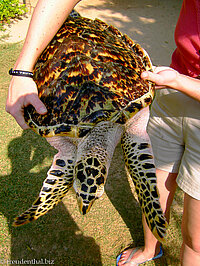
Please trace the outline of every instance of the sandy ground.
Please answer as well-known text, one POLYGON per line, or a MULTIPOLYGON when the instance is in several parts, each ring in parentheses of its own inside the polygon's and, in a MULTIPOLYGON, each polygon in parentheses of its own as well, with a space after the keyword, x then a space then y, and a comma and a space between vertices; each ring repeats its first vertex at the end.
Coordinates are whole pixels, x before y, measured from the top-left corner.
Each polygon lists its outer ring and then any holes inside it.
POLYGON ((26 33, 27 32, 31 17, 33 11, 36 5, 37 1, 38 0, 28 0, 27 3, 27 10, 28 8, 27 14, 23 16, 19 19, 14 20, 8 25, 4 27, 6 31, 0 31, 0 37, 4 37, 1 39, 0 38, 0 43, 6 42, 9 43, 14 43, 22 41, 25 39, 26 33))
MULTIPOLYGON (((150 56, 154 65, 169 65, 170 63, 171 54, 175 47, 173 35, 182 1, 180 0, 115 0, 107 1, 109 0, 83 0, 76 6, 76 10, 83 16, 91 18, 98 18, 103 20, 109 24, 116 26, 120 31, 130 36, 134 41, 138 42, 146 49, 150 56)), ((3 39, 3 42, 9 42, 11 43, 23 41, 25 38, 32 12, 38 0, 29 0, 29 13, 22 19, 14 22, 9 26, 7 28, 3 35, 8 34, 7 38, 3 39)))

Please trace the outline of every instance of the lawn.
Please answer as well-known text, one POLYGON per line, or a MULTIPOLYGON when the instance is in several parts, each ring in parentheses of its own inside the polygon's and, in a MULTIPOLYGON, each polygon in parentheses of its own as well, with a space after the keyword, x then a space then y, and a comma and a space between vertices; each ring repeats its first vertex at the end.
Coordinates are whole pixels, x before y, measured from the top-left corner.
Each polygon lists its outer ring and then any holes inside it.
MULTIPOLYGON (((48 145, 46 141, 29 130, 22 131, 13 118, 5 112, 5 101, 10 78, 8 74, 8 69, 13 66, 22 44, 0 44, 0 60, 1 64, 0 73, 0 167, 1 184, 0 189, 0 264, 5 265, 14 259, 18 265, 24 260, 35 260, 56 265, 102 265, 106 266, 115 265, 115 260, 120 251, 130 244, 134 246, 143 245, 143 237, 141 221, 141 212, 137 201, 134 196, 134 188, 125 171, 121 149, 118 145, 111 165, 104 195, 96 201, 90 212, 85 216, 80 216, 74 192, 70 191, 60 204, 47 214, 35 222, 18 228, 12 227, 13 218, 29 207, 37 196, 47 171, 50 166, 55 150, 48 145)), ((179 265, 179 250, 181 243, 181 234, 182 192, 177 190, 171 213, 171 222, 164 247, 165 256, 154 262, 145 263, 147 265, 179 265)))

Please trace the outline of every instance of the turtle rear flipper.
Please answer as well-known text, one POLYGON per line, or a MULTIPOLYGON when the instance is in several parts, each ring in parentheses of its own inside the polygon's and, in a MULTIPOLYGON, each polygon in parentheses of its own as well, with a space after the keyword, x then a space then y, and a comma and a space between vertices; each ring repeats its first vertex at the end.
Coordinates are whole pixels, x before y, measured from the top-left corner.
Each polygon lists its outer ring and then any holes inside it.
POLYGON ((90 133, 79 143, 77 155, 77 161, 75 167, 75 173, 74 188, 76 192, 80 211, 82 214, 86 214, 90 209, 95 200, 96 199, 102 196, 109 168, 115 148, 120 140, 123 129, 122 129, 121 125, 114 124, 110 122, 100 122, 97 126, 92 129, 90 133))
POLYGON ((74 167, 75 159, 75 154, 76 148, 74 144, 70 141, 66 140, 68 138, 61 137, 52 138, 48 139, 51 145, 60 151, 54 157, 53 163, 47 174, 47 177, 44 182, 38 198, 34 202, 31 207, 19 216, 14 219, 13 226, 20 226, 28 223, 39 218, 41 216, 45 214, 55 206, 59 203, 66 194, 73 184, 74 167))
POLYGON ((145 216, 148 225, 150 229, 156 238, 160 241, 162 241, 166 234, 167 223, 160 205, 159 198, 159 193, 156 186, 157 183, 156 178, 156 171, 154 163, 153 154, 149 137, 146 131, 146 127, 148 119, 148 107, 141 110, 133 119, 127 126, 127 129, 122 138, 122 147, 126 166, 134 183, 139 202, 143 213, 145 216))

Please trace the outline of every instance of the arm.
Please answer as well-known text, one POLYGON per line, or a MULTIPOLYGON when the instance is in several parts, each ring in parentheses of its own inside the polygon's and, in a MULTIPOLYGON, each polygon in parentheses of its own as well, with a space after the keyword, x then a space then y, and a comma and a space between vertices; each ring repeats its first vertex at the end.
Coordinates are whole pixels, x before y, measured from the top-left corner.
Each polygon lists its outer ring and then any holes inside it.
POLYGON ((158 67, 156 68, 155 68, 153 73, 147 71, 143 72, 141 76, 143 79, 147 79, 151 81, 156 83, 156 88, 159 89, 166 87, 169 87, 176 90, 180 91, 193 98, 196 100, 200 101, 200 80, 181 74, 171 68, 165 67, 158 67))
MULTIPOLYGON (((34 67, 35 63, 39 56, 54 36, 65 20, 73 8, 80 0, 39 0, 37 4, 33 13, 27 34, 23 47, 16 63, 15 64, 14 69, 24 70, 28 71, 32 71, 34 67)), ((24 129, 29 128, 25 123, 23 116, 23 108, 31 103, 35 107, 36 111, 41 114, 46 114, 46 109, 42 102, 38 98, 36 85, 31 78, 21 77, 12 77, 8 92, 6 107, 6 111, 13 115, 16 120, 20 126, 24 129)))

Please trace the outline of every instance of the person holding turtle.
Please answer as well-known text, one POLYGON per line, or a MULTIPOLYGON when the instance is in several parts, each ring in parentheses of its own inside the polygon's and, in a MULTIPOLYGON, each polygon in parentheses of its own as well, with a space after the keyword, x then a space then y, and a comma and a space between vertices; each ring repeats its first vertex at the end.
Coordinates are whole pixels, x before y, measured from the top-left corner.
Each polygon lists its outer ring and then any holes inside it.
MULTIPOLYGON (((142 78, 150 80, 156 83, 158 91, 151 107, 151 116, 148 127, 148 131, 152 144, 155 160, 157 179, 161 205, 169 222, 170 209, 177 185, 184 191, 184 208, 182 220, 182 235, 183 239, 180 259, 182 265, 195 266, 200 265, 200 218, 199 214, 200 206, 200 175, 199 170, 200 154, 199 150, 200 146, 200 121, 199 117, 200 109, 200 81, 198 78, 200 71, 200 1, 196 0, 184 0, 176 27, 175 34, 175 39, 177 47, 172 56, 171 68, 159 67, 155 68, 154 73, 146 72, 142 72, 142 78)), ((162 256, 162 250, 161 245, 149 230, 144 219, 143 221, 145 246, 141 248, 129 249, 123 252, 118 258, 118 265, 136 265, 162 256)))
MULTIPOLYGON (((154 73, 150 72, 143 72, 141 76, 143 79, 147 79, 156 83, 158 90, 154 101, 151 108, 151 116, 148 128, 148 132, 151 138, 156 163, 158 188, 160 192, 160 202, 168 220, 169 218, 170 207, 174 196, 177 184, 184 192, 184 208, 182 222, 182 228, 183 242, 181 252, 181 261, 182 265, 200 265, 200 247, 199 243, 200 235, 200 218, 198 212, 200 209, 200 175, 198 170, 199 166, 200 156, 199 150, 200 146, 200 136, 199 132, 200 126, 199 116, 200 108, 200 81, 197 77, 200 75, 200 4, 199 0, 184 0, 175 32, 175 39, 177 47, 173 54, 170 68, 166 67, 159 67, 155 68, 154 73)), ((28 72, 30 75, 39 56, 54 36, 65 20, 73 8, 80 1, 76 0, 39 0, 32 16, 31 21, 23 47, 18 59, 13 69, 28 72)), ((39 114, 44 114, 48 111, 38 97, 36 83, 28 76, 13 76, 9 88, 6 106, 6 111, 12 115, 23 129, 27 129, 28 127, 24 120, 23 113, 23 108, 31 103, 39 114)), ((118 265, 136 265, 161 256, 162 252, 161 245, 152 234, 143 218, 145 246, 141 248, 129 249, 123 252, 118 258, 118 265)))

